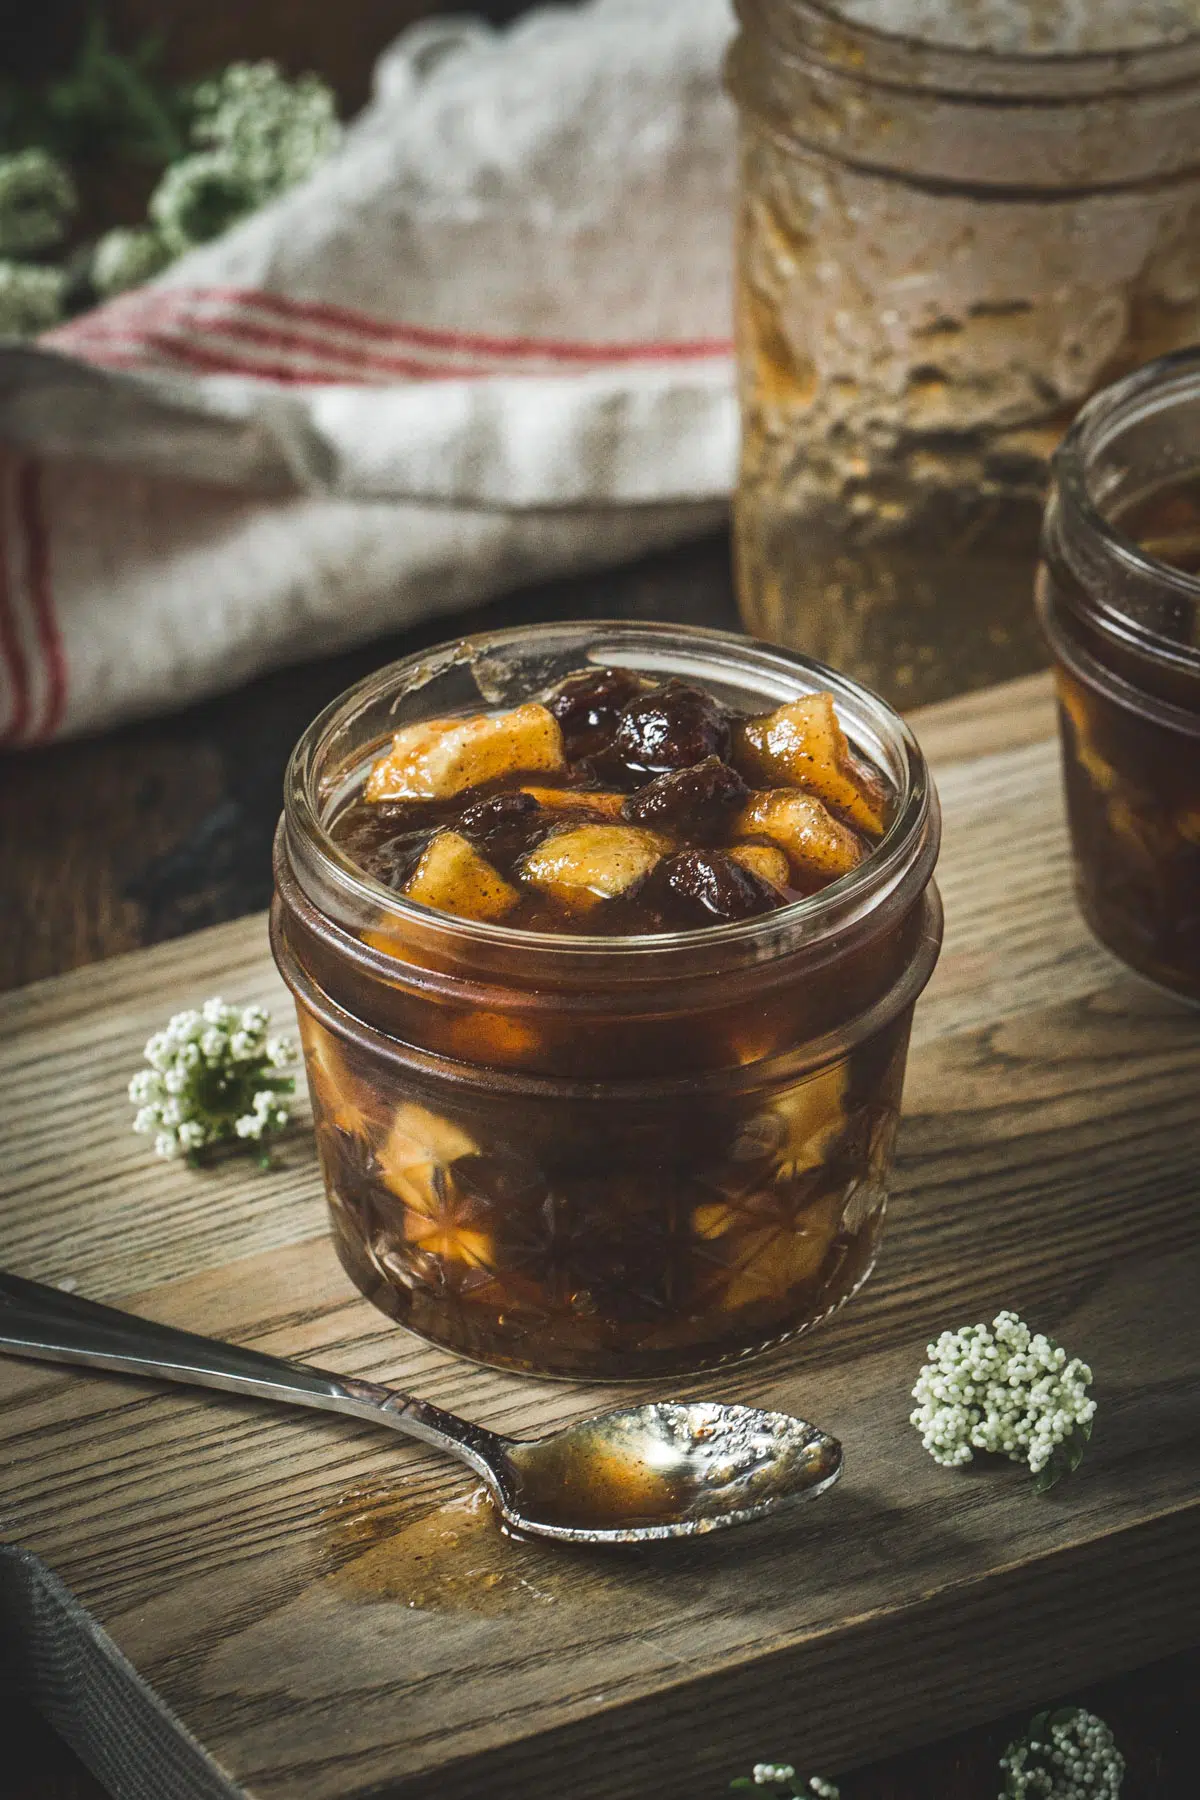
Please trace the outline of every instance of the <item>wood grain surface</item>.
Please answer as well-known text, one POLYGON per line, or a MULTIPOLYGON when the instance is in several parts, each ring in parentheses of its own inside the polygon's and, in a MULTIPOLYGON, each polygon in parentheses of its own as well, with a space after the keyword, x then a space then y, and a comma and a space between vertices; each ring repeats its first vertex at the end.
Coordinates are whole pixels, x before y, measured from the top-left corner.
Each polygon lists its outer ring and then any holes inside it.
MULTIPOLYGON (((920 726, 946 805, 947 949, 917 1017, 892 1220, 879 1273, 849 1311, 800 1347, 688 1388, 805 1411, 844 1439, 849 1467, 839 1490, 794 1518, 699 1545, 613 1557, 506 1543, 454 1468, 354 1424, 5 1360, 0 1531, 48 1563, 231 1781, 265 1800, 348 1800, 351 1795, 696 1796, 780 1745, 811 1766, 835 1771, 1192 1644, 1200 1599, 1200 1232, 1194 1206, 1200 1043, 1197 1015, 1129 979, 1087 936, 1070 898, 1048 690, 1038 679, 929 713, 920 726), (1090 1456, 1072 1483, 1038 1500, 1017 1468, 940 1472, 906 1424, 907 1391, 930 1332, 1014 1304, 1094 1362, 1102 1418, 1090 1456)), ((232 1162, 199 1175, 154 1162, 130 1132, 121 1089, 143 1039, 168 1011, 213 992, 286 1006, 256 917, 15 992, 0 1003, 5 1265, 160 1318, 417 1390, 505 1430, 530 1431, 594 1408, 596 1393, 471 1368, 405 1337, 356 1296, 329 1251, 313 1150, 299 1130, 273 1174, 232 1162)))

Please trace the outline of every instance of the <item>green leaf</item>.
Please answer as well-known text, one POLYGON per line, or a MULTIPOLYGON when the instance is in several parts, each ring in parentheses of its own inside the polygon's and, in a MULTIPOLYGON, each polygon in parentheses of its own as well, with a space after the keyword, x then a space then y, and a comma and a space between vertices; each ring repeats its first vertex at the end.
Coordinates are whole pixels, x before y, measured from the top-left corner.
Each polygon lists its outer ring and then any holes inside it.
POLYGON ((739 1777, 730 1782, 730 1786, 731 1790, 749 1790, 755 1785, 750 1777, 739 1777))
POLYGON ((1034 1478, 1035 1492, 1046 1493, 1064 1476, 1074 1473, 1081 1464, 1091 1434, 1089 1426, 1080 1425, 1056 1448, 1047 1464, 1034 1478))

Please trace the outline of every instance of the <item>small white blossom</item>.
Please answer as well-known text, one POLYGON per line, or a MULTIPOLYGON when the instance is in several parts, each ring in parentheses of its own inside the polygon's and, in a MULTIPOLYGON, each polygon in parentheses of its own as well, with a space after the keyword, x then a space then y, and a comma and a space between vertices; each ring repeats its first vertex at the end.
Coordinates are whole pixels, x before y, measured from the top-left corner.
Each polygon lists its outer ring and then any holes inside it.
POLYGON ((148 210, 154 228, 172 257, 217 237, 260 204, 251 185, 224 155, 206 152, 187 156, 167 167, 151 197, 148 210))
POLYGON ((231 65, 216 79, 201 83, 194 89, 192 137, 196 145, 222 158, 254 195, 256 206, 305 178, 336 146, 341 136, 332 91, 312 73, 290 82, 272 61, 231 65))
POLYGON ((106 298, 140 285, 159 273, 171 260, 171 252, 159 233, 152 229, 117 227, 103 234, 93 250, 89 273, 92 285, 98 294, 106 298))
POLYGON ((976 1451, 1000 1454, 1027 1465, 1044 1488, 1064 1469, 1076 1467, 1093 1422, 1097 1404, 1087 1396, 1092 1370, 1041 1334, 1033 1334, 1016 1314, 1006 1311, 997 1315, 991 1327, 981 1324, 942 1334, 927 1350, 930 1361, 922 1367, 912 1395, 918 1403, 909 1420, 920 1431, 924 1447, 942 1466, 957 1467, 971 1462, 976 1451))
POLYGON ((78 202, 70 173, 64 165, 42 148, 35 147, 0 156, 0 257, 21 257, 40 253, 59 243, 65 234, 67 223, 78 202))
POLYGON ((287 1126, 293 1079, 278 1072, 295 1059, 289 1039, 267 1036, 268 1014, 259 1006, 239 1008, 213 997, 200 1009, 178 1013, 146 1043, 145 1054, 149 1067, 134 1074, 129 1083, 129 1098, 137 1108, 134 1131, 155 1137, 156 1153, 171 1158, 183 1155, 191 1159, 216 1143, 243 1141, 257 1144, 287 1126))
POLYGON ((798 1775, 792 1764, 757 1763, 754 1767, 750 1778, 742 1777, 730 1784, 732 1789, 748 1789, 754 1787, 779 1789, 786 1788, 790 1800, 806 1800, 810 1796, 815 1800, 840 1800, 840 1791, 836 1785, 820 1777, 798 1775))
POLYGON ((31 337, 54 326, 61 318, 66 275, 60 269, 0 259, 0 337, 31 337))
POLYGON ((1055 1713, 1037 1715, 1025 1737, 1010 1744, 999 1762, 1006 1777, 1000 1800, 1119 1800, 1126 1765, 1105 1722, 1081 1708, 1067 1708, 1055 1713))

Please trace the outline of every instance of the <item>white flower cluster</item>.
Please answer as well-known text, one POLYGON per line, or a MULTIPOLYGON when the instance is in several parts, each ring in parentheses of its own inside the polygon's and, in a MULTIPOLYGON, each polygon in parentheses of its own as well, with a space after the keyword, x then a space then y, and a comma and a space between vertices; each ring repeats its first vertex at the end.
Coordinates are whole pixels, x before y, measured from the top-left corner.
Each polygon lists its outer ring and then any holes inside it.
POLYGON ((74 185, 67 169, 44 149, 31 148, 0 156, 0 336, 32 336, 57 324, 61 316, 67 277, 60 268, 21 260, 42 253, 61 241, 77 202, 74 185))
POLYGON ((293 1090, 293 1080, 278 1073, 295 1059, 290 1040, 268 1035, 269 1015, 259 1005, 239 1008, 212 997, 197 1011, 180 1012, 146 1043, 145 1056, 149 1067, 135 1074, 129 1084, 129 1099, 138 1107, 133 1130, 155 1136, 156 1153, 166 1158, 195 1157, 200 1151, 220 1142, 240 1139, 256 1143, 286 1127, 291 1112, 285 1096, 293 1090))
POLYGON ((0 258, 0 336, 31 336, 55 326, 61 316, 65 277, 61 270, 50 266, 19 263, 0 258))
POLYGON ((140 284, 156 275, 170 261, 170 252, 158 233, 150 228, 116 227, 102 236, 94 249, 90 270, 91 281, 98 294, 106 298, 140 284))
POLYGON ((955 1467, 971 1462, 975 1451, 993 1452, 1027 1464, 1036 1477, 1049 1468, 1057 1450, 1070 1442, 1082 1454, 1081 1440, 1089 1435, 1097 1404, 1087 1396, 1092 1370, 1040 1334, 1034 1335, 1015 1313, 1004 1311, 997 1315, 990 1329, 985 1323, 944 1334, 926 1350, 930 1360, 921 1370, 912 1395, 918 1403, 909 1420, 921 1433, 924 1447, 942 1466, 955 1467))
POLYGON ((168 167, 149 202, 150 219, 167 258, 216 237, 237 220, 308 176, 336 145, 341 135, 331 91, 315 74, 288 81, 272 61, 233 64, 216 79, 199 84, 193 92, 192 153, 168 167))
POLYGON ((0 257, 22 257, 43 252, 60 242, 77 204, 74 184, 67 168, 45 150, 35 147, 0 156, 0 257))
POLYGON ((1108 1726, 1094 1715, 1077 1707, 1035 1717, 1027 1737, 1010 1744, 999 1763, 1007 1778, 1000 1800, 1118 1800, 1126 1767, 1108 1726))
POLYGON ((311 73, 289 82, 272 61, 231 65, 218 79, 200 84, 193 93, 194 117, 192 136, 196 145, 224 158, 263 201, 306 178, 333 150, 341 137, 333 95, 325 83, 311 73))
POLYGON ((734 1783, 734 1786, 756 1786, 761 1787, 789 1785, 795 1800, 802 1796, 813 1796, 815 1800, 840 1800, 840 1791, 836 1785, 816 1776, 798 1779, 794 1766, 785 1764, 760 1763, 754 1765, 751 1782, 734 1783))

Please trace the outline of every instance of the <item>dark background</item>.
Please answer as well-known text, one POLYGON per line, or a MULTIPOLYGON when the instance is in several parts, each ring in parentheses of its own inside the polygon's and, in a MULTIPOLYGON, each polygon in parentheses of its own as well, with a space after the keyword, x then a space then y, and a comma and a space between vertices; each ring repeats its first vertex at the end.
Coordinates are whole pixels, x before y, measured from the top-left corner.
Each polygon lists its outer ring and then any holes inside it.
MULTIPOLYGON (((269 850, 286 754, 313 714, 352 680, 385 661, 435 642, 448 630, 443 620, 324 662, 274 673, 237 692, 168 718, 9 759, 0 772, 0 989, 265 907, 270 891, 269 850)), ((272 57, 292 74, 315 68, 335 87, 346 115, 364 102, 373 58, 406 23, 428 13, 473 10, 501 22, 525 9, 517 0, 463 0, 458 6, 425 0, 211 0, 111 0, 104 11, 122 47, 151 30, 164 30, 163 73, 188 80, 238 58, 272 57)), ((455 630, 576 617, 656 618, 736 629, 727 536, 721 533, 615 572, 542 584, 455 619, 455 630)), ((1043 1698, 1082 1700, 1109 1721, 1130 1765, 1123 1800, 1193 1800, 1200 1793, 1199 1650, 1085 1694, 1043 1698)), ((842 1780, 843 1800, 996 1800, 998 1754, 1024 1720, 999 1722, 842 1780)), ((100 1788, 36 1714, 12 1699, 0 1702, 0 1800, 104 1800, 100 1788)), ((35 80, 68 64, 90 9, 84 0, 0 0, 0 70, 35 80)), ((128 168, 94 170, 85 201, 99 225, 139 218, 153 175, 128 168)), ((961 672, 947 665, 937 683, 947 696, 961 685, 961 672)), ((763 1757, 800 1754, 801 1720, 795 1745, 763 1745, 763 1757)), ((963 1655, 987 1656, 987 1644, 963 1645, 963 1655)))

